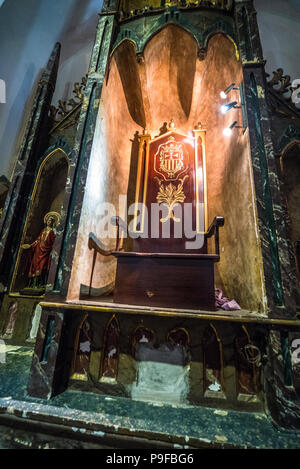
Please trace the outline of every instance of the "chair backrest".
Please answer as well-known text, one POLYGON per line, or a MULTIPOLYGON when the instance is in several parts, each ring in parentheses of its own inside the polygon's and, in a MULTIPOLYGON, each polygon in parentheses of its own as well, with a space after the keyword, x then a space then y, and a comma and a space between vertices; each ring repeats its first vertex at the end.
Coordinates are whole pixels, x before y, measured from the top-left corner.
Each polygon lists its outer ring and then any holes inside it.
POLYGON ((153 139, 147 133, 140 136, 135 202, 136 211, 135 215, 132 250, 136 252, 159 252, 163 253, 174 252, 181 253, 190 252, 207 253, 207 248, 205 234, 207 227, 207 207, 205 161, 205 130, 197 129, 187 135, 175 130, 175 128, 153 139))

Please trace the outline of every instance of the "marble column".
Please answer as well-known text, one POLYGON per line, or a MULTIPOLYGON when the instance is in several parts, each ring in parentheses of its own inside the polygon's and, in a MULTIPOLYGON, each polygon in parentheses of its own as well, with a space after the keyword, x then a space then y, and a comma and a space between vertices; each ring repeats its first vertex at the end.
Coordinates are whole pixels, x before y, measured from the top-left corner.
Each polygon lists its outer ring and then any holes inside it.
POLYGON ((252 1, 237 0, 235 8, 236 27, 238 35, 240 52, 243 68, 245 92, 246 96, 245 103, 248 121, 254 180, 257 203, 257 208, 264 267, 264 271, 269 308, 269 315, 275 317, 294 317, 296 308, 295 297, 296 279, 290 257, 287 227, 285 221, 285 210, 277 171, 270 117, 268 111, 266 99, 267 88, 263 57, 255 11, 252 1))
POLYGON ((67 297, 77 237, 89 165, 103 84, 115 26, 115 12, 104 12, 100 16, 95 43, 92 55, 84 97, 74 146, 71 157, 71 163, 63 206, 61 227, 64 227, 64 231, 58 230, 52 256, 59 262, 53 262, 49 275, 46 293, 46 299, 61 301, 67 297))
POLYGON ((45 399, 49 399, 58 392, 61 392, 67 385, 67 381, 60 372, 65 360, 65 353, 62 352, 64 344, 60 345, 64 323, 64 313, 51 310, 47 310, 42 312, 40 324, 33 356, 27 390, 29 395, 45 399))
MULTIPOLYGON (((296 283, 295 266, 291 260, 290 243, 286 220, 286 207, 281 189, 276 160, 276 137, 272 132, 272 125, 267 103, 267 88, 265 68, 255 11, 252 0, 236 0, 235 7, 236 28, 238 35, 240 52, 242 60, 246 95, 245 99, 249 130, 254 181, 265 279, 269 310, 269 317, 286 318, 294 317, 296 311, 295 298, 296 283)), ((283 331, 271 330, 268 335, 267 360, 264 376, 264 387, 266 395, 267 410, 272 418, 278 425, 298 427, 299 415, 299 401, 291 381, 292 377, 288 367, 289 329, 283 331), (285 382, 285 376, 289 377, 289 382, 285 382)))

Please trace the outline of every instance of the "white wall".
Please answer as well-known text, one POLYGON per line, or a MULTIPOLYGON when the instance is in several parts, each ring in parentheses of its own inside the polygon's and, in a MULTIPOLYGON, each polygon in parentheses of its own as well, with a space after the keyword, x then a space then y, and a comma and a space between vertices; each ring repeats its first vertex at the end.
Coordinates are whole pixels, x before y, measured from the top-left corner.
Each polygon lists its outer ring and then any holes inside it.
POLYGON ((267 60, 266 69, 272 78, 272 72, 279 68, 283 68, 285 73, 291 76, 292 79, 300 78, 300 0, 253 0, 258 13, 258 21, 265 60, 267 60))
POLYGON ((87 71, 96 30, 102 0, 9 0, 4 3, 0 10, 0 78, 6 81, 6 104, 0 104, 0 175, 4 174, 10 179, 24 130, 25 124, 29 116, 35 88, 42 69, 46 64, 54 45, 58 40, 62 45, 60 68, 60 77, 55 98, 55 102, 62 97, 71 96, 73 83, 80 80, 87 71))
MULTIPOLYGON (((5 79, 7 86, 7 104, 0 104, 0 175, 11 177, 26 122, 28 118, 36 84, 41 70, 46 64, 55 42, 60 41, 62 45, 61 59, 57 87, 53 101, 55 105, 59 99, 71 97, 73 83, 80 80, 87 71, 98 20, 97 13, 101 10, 102 0, 12 0, 6 1, 0 0, 0 79, 5 79)), ((254 0, 257 10, 264 55, 267 60, 267 69, 269 73, 281 67, 293 78, 300 78, 299 46, 300 42, 300 0, 254 0)))

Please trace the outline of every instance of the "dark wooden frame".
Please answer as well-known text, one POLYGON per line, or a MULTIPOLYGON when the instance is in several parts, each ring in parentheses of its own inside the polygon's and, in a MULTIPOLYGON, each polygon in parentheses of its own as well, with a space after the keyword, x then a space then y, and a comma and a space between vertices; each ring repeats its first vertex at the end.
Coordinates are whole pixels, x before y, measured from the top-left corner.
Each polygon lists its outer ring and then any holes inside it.
POLYGON ((215 310, 214 271, 214 263, 220 261, 219 238, 219 228, 224 226, 224 217, 215 217, 204 237, 208 238, 215 236, 215 254, 191 253, 178 253, 126 252, 122 250, 122 231, 127 237, 128 229, 124 221, 119 217, 113 217, 110 222, 117 227, 116 250, 109 250, 93 233, 89 234, 88 246, 90 250, 94 249, 93 263, 90 287, 91 287, 93 274, 97 253, 103 256, 115 256, 118 260, 114 298, 115 303, 171 308, 215 310))

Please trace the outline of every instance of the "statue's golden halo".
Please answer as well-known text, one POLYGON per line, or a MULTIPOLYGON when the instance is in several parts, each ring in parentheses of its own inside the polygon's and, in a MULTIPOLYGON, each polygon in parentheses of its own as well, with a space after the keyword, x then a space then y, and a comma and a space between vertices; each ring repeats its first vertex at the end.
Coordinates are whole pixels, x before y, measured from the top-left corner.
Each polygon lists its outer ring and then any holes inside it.
POLYGON ((61 218, 60 214, 58 212, 50 211, 52 212, 48 212, 44 217, 44 222, 46 225, 49 218, 49 217, 53 217, 55 220, 55 226, 58 226, 60 222, 61 218))

